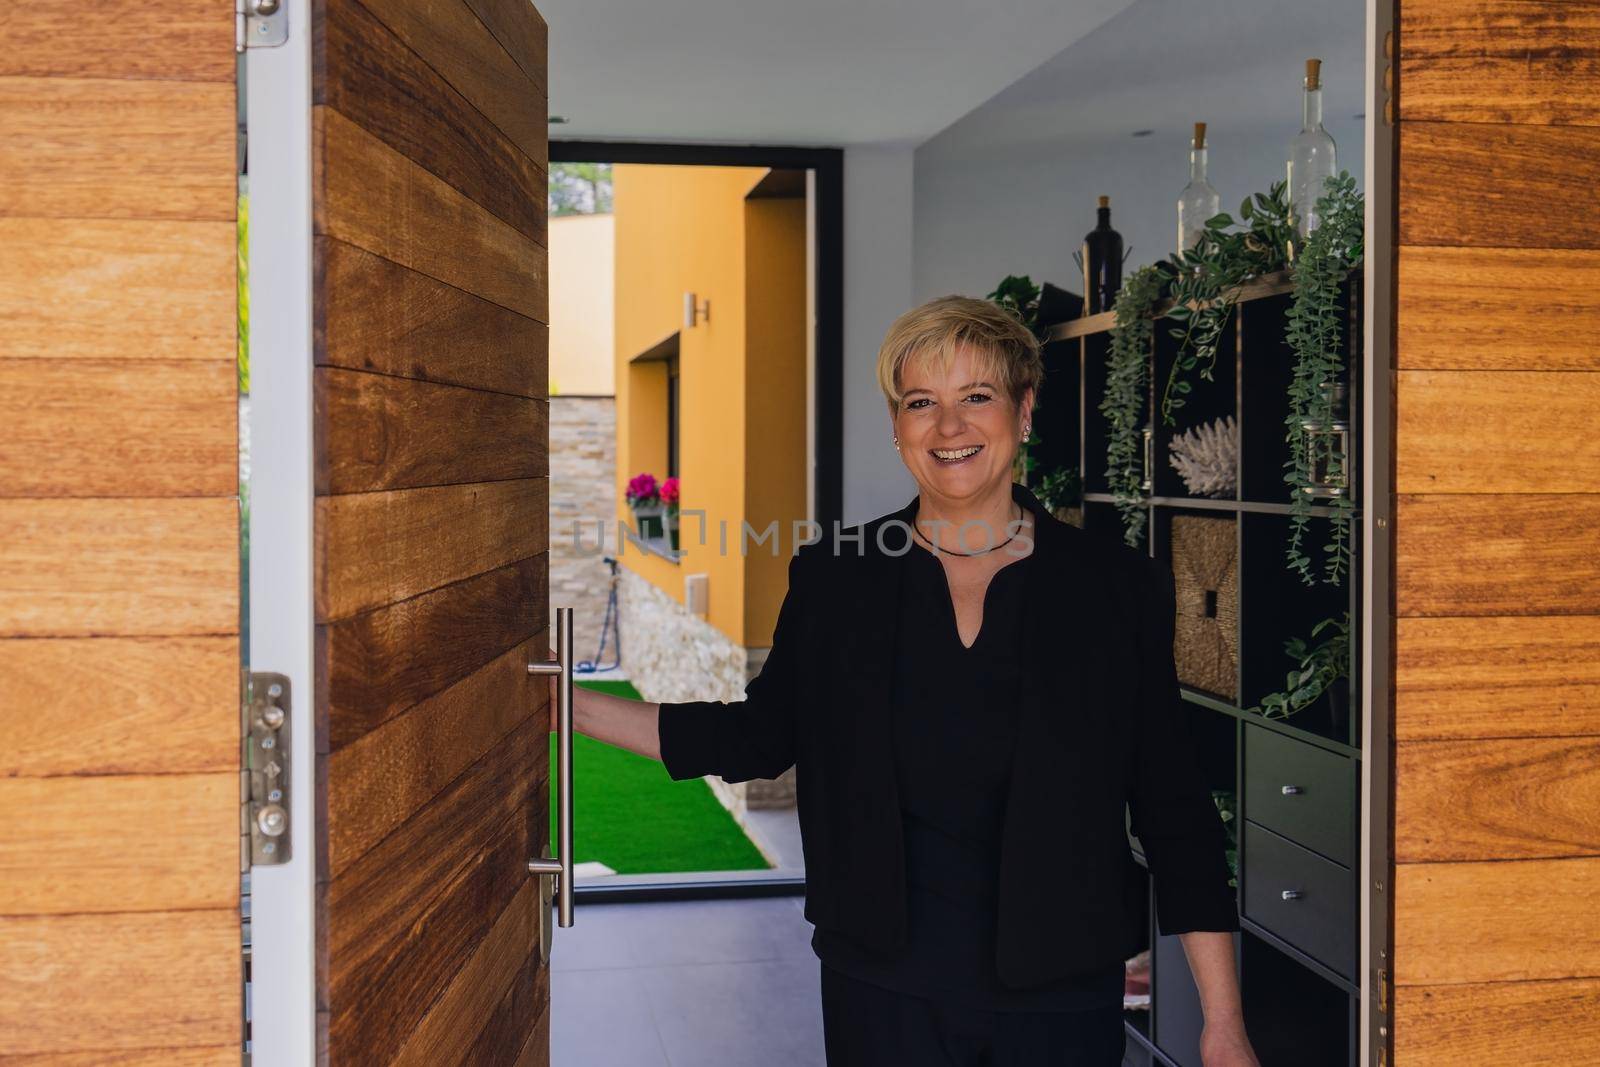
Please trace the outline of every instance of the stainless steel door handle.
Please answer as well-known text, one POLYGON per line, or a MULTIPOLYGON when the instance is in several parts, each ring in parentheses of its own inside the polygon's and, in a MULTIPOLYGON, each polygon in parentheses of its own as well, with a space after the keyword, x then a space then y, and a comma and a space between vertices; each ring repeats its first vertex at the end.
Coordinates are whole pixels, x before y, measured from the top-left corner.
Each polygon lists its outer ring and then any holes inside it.
POLYGON ((532 675, 557 675, 557 769, 559 783, 557 794, 557 819, 558 859, 536 857, 529 860, 527 869, 536 876, 554 878, 560 927, 567 928, 573 926, 573 803, 573 660, 572 607, 556 608, 556 660, 530 664, 527 671, 532 675))

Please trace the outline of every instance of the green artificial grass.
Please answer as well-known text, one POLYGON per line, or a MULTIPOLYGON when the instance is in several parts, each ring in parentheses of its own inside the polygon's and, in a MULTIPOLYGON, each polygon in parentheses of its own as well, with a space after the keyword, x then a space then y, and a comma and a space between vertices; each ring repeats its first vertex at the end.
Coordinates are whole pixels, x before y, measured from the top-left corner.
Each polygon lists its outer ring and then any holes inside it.
MULTIPOLYGON (((574 738, 575 862, 600 861, 621 874, 770 869, 770 865, 702 780, 673 781, 660 763, 579 734, 574 738)), ((579 687, 640 699, 640 695, 628 681, 577 681, 579 687)), ((556 852, 555 805, 551 803, 551 853, 556 852)), ((551 771, 556 771, 555 734, 551 735, 551 771)))

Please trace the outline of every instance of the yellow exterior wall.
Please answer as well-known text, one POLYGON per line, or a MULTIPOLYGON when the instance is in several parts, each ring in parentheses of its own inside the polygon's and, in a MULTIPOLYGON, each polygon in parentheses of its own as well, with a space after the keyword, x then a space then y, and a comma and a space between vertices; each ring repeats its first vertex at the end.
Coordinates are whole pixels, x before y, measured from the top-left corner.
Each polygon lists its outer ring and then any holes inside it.
POLYGON ((642 471, 666 476, 666 364, 628 362, 677 332, 680 376, 680 465, 684 509, 704 509, 706 545, 700 545, 700 521, 686 516, 680 533, 684 557, 676 564, 628 545, 620 560, 681 603, 684 574, 709 574, 709 621, 740 646, 768 646, 786 582, 790 523, 804 515, 804 202, 746 201, 745 194, 767 174, 766 169, 617 164, 613 169, 613 206, 615 221, 615 373, 617 385, 618 522, 630 521, 623 495, 629 478, 642 471), (756 530, 775 517, 785 532, 779 559, 740 555, 740 524, 749 519, 756 530), (711 302, 709 322, 683 328, 683 293, 711 302), (763 334, 780 327, 795 336, 780 343, 765 337, 759 350, 749 347, 751 331, 763 334), (726 524, 726 550, 720 549, 720 524, 726 524), (764 290, 749 304, 751 283, 764 290))
POLYGON ((614 285, 614 219, 610 214, 551 217, 548 221, 549 274, 551 321, 549 327, 549 360, 550 394, 606 396, 615 394, 614 285))
POLYGON ((779 525, 779 553, 775 558, 768 546, 753 548, 746 560, 745 646, 768 646, 786 588, 794 519, 806 514, 806 211, 804 198, 752 199, 745 202, 746 350, 745 401, 746 510, 752 528, 759 531, 775 519, 779 525))

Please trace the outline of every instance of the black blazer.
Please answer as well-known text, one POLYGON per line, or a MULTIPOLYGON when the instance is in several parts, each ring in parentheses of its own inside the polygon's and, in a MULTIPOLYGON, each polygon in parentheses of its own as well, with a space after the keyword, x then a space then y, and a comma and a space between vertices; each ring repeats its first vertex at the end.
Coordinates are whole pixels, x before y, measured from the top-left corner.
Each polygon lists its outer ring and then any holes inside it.
MULTIPOLYGON (((1196 762, 1190 725, 1196 712, 1179 696, 1173 653, 1175 602, 1171 569, 1139 550, 1057 520, 1024 486, 1013 484, 1013 497, 1034 513, 1037 583, 1026 603, 1019 730, 1002 841, 996 965, 1002 981, 1019 988, 1081 973, 1136 953, 1145 922, 1139 870, 1126 833, 1128 812, 1154 880, 1159 932, 1239 929, 1220 817, 1196 762)), ((806 874, 805 918, 886 954, 905 942, 905 895, 901 827, 890 735, 890 661, 904 551, 925 551, 908 543, 915 498, 902 509, 803 547, 794 555, 769 657, 740 702, 691 701, 661 704, 659 735, 662 763, 675 781, 713 774, 732 782, 776 777, 793 765, 806 874)))

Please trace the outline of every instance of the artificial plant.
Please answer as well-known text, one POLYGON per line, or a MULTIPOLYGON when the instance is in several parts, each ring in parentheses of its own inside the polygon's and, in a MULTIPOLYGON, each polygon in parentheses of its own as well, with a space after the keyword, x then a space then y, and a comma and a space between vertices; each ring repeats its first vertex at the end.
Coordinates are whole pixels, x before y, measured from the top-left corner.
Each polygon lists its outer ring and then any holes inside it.
POLYGON ((1143 498, 1143 464, 1142 427, 1147 391, 1147 363, 1153 336, 1152 310, 1170 282, 1170 269, 1161 263, 1141 267, 1128 278, 1116 298, 1113 309, 1115 324, 1110 333, 1106 389, 1097 408, 1107 420, 1107 483, 1123 521, 1125 543, 1137 547, 1143 542, 1146 520, 1143 498))
MULTIPOLYGON (((1322 222, 1308 237, 1293 270, 1294 292, 1285 336, 1295 360, 1285 421, 1288 450, 1285 479, 1291 488, 1290 535, 1286 552, 1289 569, 1309 585, 1316 584, 1311 559, 1301 545, 1312 514, 1314 480, 1320 467, 1331 482, 1349 484, 1346 458, 1330 433, 1308 434, 1307 427, 1329 428, 1335 418, 1335 383, 1341 382, 1344 372, 1341 290, 1348 271, 1362 263, 1363 251, 1364 204, 1353 177, 1343 172, 1328 179, 1316 209, 1322 222)), ((1338 585, 1350 565, 1350 522, 1353 503, 1347 491, 1328 498, 1331 527, 1321 581, 1338 585)))
POLYGON ((1334 681, 1346 676, 1349 659, 1350 616, 1348 611, 1340 616, 1319 621, 1310 631, 1313 638, 1331 627, 1331 634, 1313 645, 1298 636, 1285 642, 1285 651, 1297 664, 1287 675, 1284 690, 1264 696, 1260 704, 1246 710, 1267 718, 1286 718, 1308 706, 1320 698, 1334 681))

